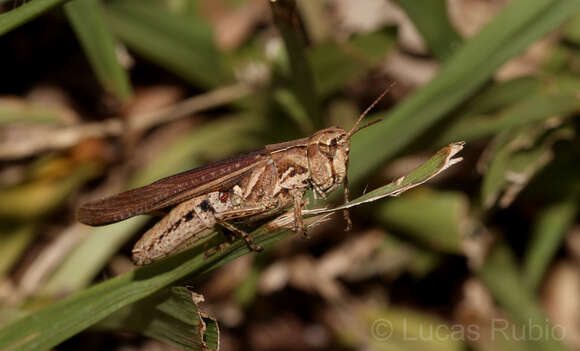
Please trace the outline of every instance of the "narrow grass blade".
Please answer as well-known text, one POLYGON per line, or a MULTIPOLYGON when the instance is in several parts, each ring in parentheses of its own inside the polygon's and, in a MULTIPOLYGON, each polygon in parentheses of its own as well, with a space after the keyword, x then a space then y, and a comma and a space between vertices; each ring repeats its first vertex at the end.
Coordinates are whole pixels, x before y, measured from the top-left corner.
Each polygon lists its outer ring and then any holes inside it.
MULTIPOLYGON (((565 350, 565 349, 558 339, 558 335, 548 332, 551 330, 544 313, 535 301, 533 296, 522 280, 514 258, 510 249, 504 242, 500 242, 492 250, 484 265, 480 269, 478 274, 498 302, 505 310, 518 327, 518 333, 522 332, 522 328, 533 326, 542 330, 541 337, 533 338, 527 338, 526 343, 528 349, 548 351, 565 350)), ((496 333, 501 334, 503 330, 495 330, 496 333)))
POLYGON ((327 15, 327 8, 325 3, 321 2, 306 0, 296 0, 304 25, 306 31, 311 42, 317 43, 328 39, 331 35, 331 17, 327 15))
POLYGON ((282 88, 276 90, 273 94, 274 99, 285 111, 288 115, 299 127, 302 132, 306 133, 310 133, 314 128, 312 122, 302 104, 298 100, 291 90, 282 88))
POLYGON ((26 23, 56 6, 63 4, 70 0, 43 0, 41 1, 32 1, 26 2, 22 5, 6 13, 0 15, 0 36, 16 28, 21 25, 26 23))
POLYGON ((462 250, 463 237, 466 231, 466 224, 469 223, 468 216, 468 198, 459 192, 442 192, 423 188, 412 192, 400 198, 387 201, 378 206, 375 212, 378 221, 385 224, 386 228, 391 228, 423 243, 429 248, 448 253, 461 254, 462 250))
POLYGON ((376 301, 352 304, 335 308, 328 318, 330 324, 338 338, 348 349, 358 349, 362 343, 370 350, 381 351, 459 351, 467 349, 465 344, 466 338, 457 337, 457 325, 448 324, 443 320, 430 313, 409 308, 392 307, 380 300, 376 301))
POLYGON ((549 83, 535 77, 528 76, 526 77, 519 77, 506 81, 495 83, 487 87, 479 94, 470 101, 462 108, 457 111, 457 119, 467 118, 473 116, 496 113, 502 109, 520 102, 533 94, 537 94, 542 89, 550 90, 546 83, 549 83))
POLYGON ((169 12, 166 8, 155 2, 144 0, 120 0, 106 3, 106 15, 114 33, 133 50, 138 54, 197 86, 204 88, 213 88, 231 79, 231 74, 227 72, 223 64, 223 58, 215 46, 210 26, 201 19, 194 19, 169 12))
POLYGON ((40 106, 22 99, 6 97, 0 99, 0 125, 4 127, 16 124, 24 124, 28 123, 32 124, 57 125, 61 125, 66 118, 68 111, 59 108, 40 106))
POLYGON ((359 278, 364 279, 378 275, 387 275, 391 277, 396 277, 400 274, 408 273, 415 279, 419 280, 424 278, 438 269, 441 262, 445 255, 429 249, 417 245, 394 235, 386 235, 382 244, 375 256, 369 258, 369 262, 365 262, 364 270, 366 270, 366 274, 361 274, 357 272, 359 278))
POLYGON ((565 39, 577 45, 580 44, 580 13, 578 14, 577 14, 564 26, 563 31, 563 35, 565 39))
POLYGON ((141 216, 108 226, 93 228, 89 228, 89 234, 81 240, 73 250, 67 254, 61 263, 42 286, 37 295, 46 296, 57 296, 79 290, 87 286, 103 268, 115 253, 136 233, 147 223, 148 218, 141 216))
POLYGON ((523 279, 530 291, 535 293, 554 255, 562 243, 563 238, 572 224, 578 212, 578 204, 576 198, 572 198, 550 205, 542 211, 534 224, 532 236, 529 246, 526 251, 523 263, 523 279))
POLYGON ((101 5, 99 0, 74 0, 64 6, 66 14, 73 29, 97 77, 105 89, 116 96, 119 100, 124 100, 128 98, 131 92, 128 74, 120 64, 117 58, 115 47, 115 40, 105 20, 101 5))
POLYGON ((0 217, 5 217, 29 220, 45 215, 59 206, 67 199, 69 195, 75 191, 89 180, 97 176, 100 172, 99 166, 93 163, 87 163, 78 166, 74 169, 66 176, 52 181, 40 180, 20 185, 7 188, 0 188, 0 217))
POLYGON ((448 17, 447 2, 443 1, 423 0, 397 0, 397 3, 401 6, 417 28, 432 53, 441 61, 445 61, 462 43, 462 39, 453 27, 448 17))
POLYGON ((520 102, 515 103, 494 114, 486 115, 465 116, 464 118, 459 118, 438 134, 435 145, 443 145, 458 138, 469 140, 492 136, 513 128, 521 127, 531 123, 543 121, 555 116, 567 117, 580 110, 580 102, 577 97, 575 92, 545 90, 530 94, 520 102))
POLYGON ((13 266, 21 257, 24 251, 32 241, 36 232, 36 225, 32 223, 26 223, 26 224, 14 226, 4 224, 0 225, 0 279, 5 279, 13 266))
POLYGON ((498 67, 512 57, 520 53, 530 44, 566 20, 580 9, 580 2, 576 0, 538 1, 516 0, 511 2, 477 35, 459 49, 448 59, 438 75, 429 83, 397 106, 382 122, 363 130, 353 137, 349 178, 357 182, 402 150, 408 144, 440 120, 453 109, 477 91, 492 75, 498 67))
POLYGON ((394 34, 389 31, 380 31, 371 33, 358 35, 351 38, 347 41, 342 43, 332 42, 325 42, 311 48, 307 52, 309 61, 313 71, 316 89, 321 99, 335 93, 346 85, 363 76, 372 69, 380 65, 389 52, 394 47, 395 41, 394 34))
POLYGON ((275 22, 280 32, 286 48, 286 52, 288 56, 294 84, 294 90, 296 95, 302 104, 313 124, 316 130, 322 128, 322 118, 312 69, 308 61, 305 46, 305 39, 299 25, 299 17, 295 0, 281 0, 270 2, 275 22))

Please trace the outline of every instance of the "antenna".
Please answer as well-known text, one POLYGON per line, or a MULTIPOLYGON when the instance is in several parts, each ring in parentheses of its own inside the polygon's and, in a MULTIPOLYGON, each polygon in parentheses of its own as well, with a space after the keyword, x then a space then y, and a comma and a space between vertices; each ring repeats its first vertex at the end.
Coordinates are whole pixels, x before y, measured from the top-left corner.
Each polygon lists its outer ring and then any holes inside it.
MULTIPOLYGON (((365 127, 358 129, 357 128, 361 121, 380 101, 396 84, 397 83, 393 81, 386 87, 379 97, 378 97, 371 103, 359 117, 354 125, 347 135, 347 139, 348 139, 354 134, 361 129, 370 125, 363 126, 365 127)), ((373 124, 377 122, 377 121, 374 122, 370 124, 373 124)))
POLYGON ((380 118, 379 118, 364 125, 357 128, 352 134, 353 135, 357 133, 361 130, 371 126, 377 123, 382 121, 384 119, 380 118))

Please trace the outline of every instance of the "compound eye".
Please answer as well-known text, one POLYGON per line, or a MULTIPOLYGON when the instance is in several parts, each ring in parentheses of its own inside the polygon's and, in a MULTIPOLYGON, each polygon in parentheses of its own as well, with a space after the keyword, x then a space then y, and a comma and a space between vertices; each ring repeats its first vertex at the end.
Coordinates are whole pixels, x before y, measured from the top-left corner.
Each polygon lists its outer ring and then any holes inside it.
POLYGON ((325 144, 320 144, 320 151, 327 156, 332 157, 335 155, 335 151, 336 149, 334 146, 332 147, 325 144))

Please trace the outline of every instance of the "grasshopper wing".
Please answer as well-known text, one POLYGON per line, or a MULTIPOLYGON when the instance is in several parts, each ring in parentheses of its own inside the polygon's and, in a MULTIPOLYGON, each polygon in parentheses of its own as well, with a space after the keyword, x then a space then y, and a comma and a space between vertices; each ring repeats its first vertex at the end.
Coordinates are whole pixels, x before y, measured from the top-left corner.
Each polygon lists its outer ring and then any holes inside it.
POLYGON ((205 193, 227 189, 234 185, 249 171, 266 161, 266 150, 260 150, 236 156, 213 164, 174 175, 157 181, 149 185, 134 189, 102 199, 85 203, 80 206, 76 213, 77 220, 82 223, 94 226, 104 225, 120 221, 134 216, 151 212, 175 205, 205 193))

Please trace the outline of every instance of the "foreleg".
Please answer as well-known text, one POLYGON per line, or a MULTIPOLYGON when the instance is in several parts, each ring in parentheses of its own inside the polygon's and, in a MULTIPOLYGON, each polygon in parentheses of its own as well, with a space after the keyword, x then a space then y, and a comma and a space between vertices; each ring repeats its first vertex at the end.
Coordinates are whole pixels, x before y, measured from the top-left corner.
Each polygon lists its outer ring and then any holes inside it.
MULTIPOLYGON (((350 231, 352 227, 352 222, 350 216, 349 210, 344 208, 343 212, 343 216, 346 222, 346 226, 345 231, 350 231)), ((346 175, 343 182, 344 194, 344 202, 347 203, 350 201, 349 198, 349 192, 348 179, 346 175)))

